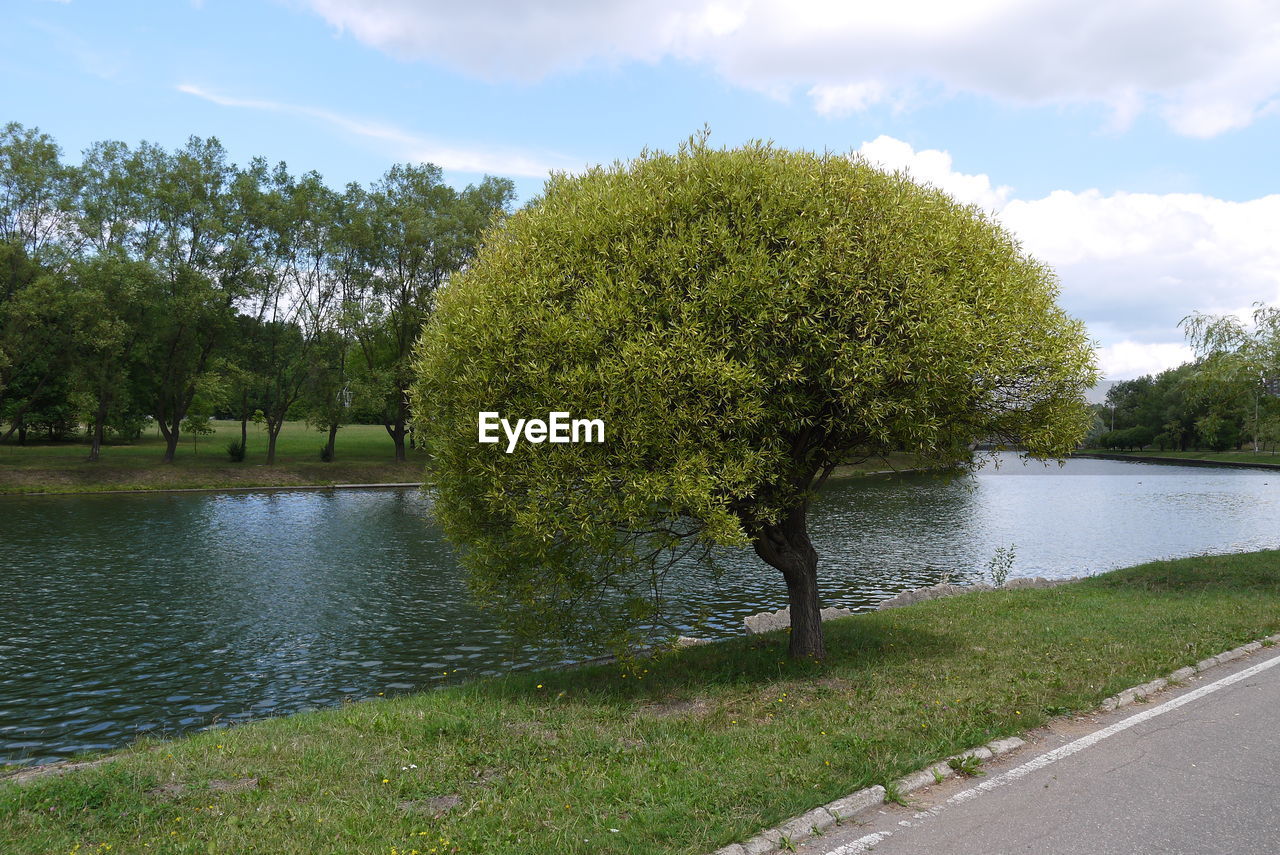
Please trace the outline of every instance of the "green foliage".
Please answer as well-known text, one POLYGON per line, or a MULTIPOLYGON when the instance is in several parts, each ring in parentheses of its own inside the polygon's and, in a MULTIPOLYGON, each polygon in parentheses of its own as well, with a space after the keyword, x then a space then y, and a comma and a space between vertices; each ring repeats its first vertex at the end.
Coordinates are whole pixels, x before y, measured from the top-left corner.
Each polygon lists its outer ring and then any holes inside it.
POLYGON ((245 445, 240 440, 236 439, 228 442, 226 446, 226 451, 231 462, 244 462, 246 451, 245 445))
POLYGON ((985 773, 981 768, 982 762, 981 758, 973 754, 966 754, 949 758, 948 765, 951 769, 964 776, 969 777, 984 775, 985 773))
POLYGON ((1119 430, 1103 432, 1096 440, 1097 445, 1108 449, 1131 450, 1140 450, 1155 442, 1156 436, 1150 428, 1141 426, 1119 430))
POLYGON ((1201 357, 1190 390, 1200 399, 1217 403, 1215 410, 1196 423, 1196 430, 1211 449, 1220 450, 1241 443, 1241 433, 1253 440, 1256 452, 1265 441, 1275 442, 1272 423, 1280 414, 1280 397, 1276 393, 1280 372, 1280 307, 1255 304, 1251 326, 1232 315, 1216 316, 1196 313, 1183 319, 1182 324, 1191 345, 1201 357))
POLYGON ((1095 447, 1130 450, 1155 445, 1161 450, 1185 451, 1189 447, 1222 450, 1240 445, 1245 437, 1268 441, 1268 420, 1280 411, 1276 401, 1261 395, 1257 377, 1240 372, 1234 356, 1221 353, 1207 353, 1194 361, 1158 374, 1116 383, 1108 392, 1106 404, 1097 410, 1102 423, 1114 429, 1096 431, 1089 443, 1095 447))
POLYGON ((517 630, 584 640, 613 639, 660 618, 663 575, 694 570, 691 560, 718 547, 743 547, 809 500, 813 486, 831 466, 890 450, 905 450, 932 460, 967 459, 969 443, 982 438, 1015 444, 1038 456, 1064 455, 1079 440, 1092 417, 1080 398, 1095 378, 1084 328, 1057 308, 1054 276, 986 215, 941 193, 843 156, 787 151, 763 144, 718 151, 695 139, 674 154, 646 153, 634 162, 552 177, 542 197, 487 233, 482 251, 445 290, 418 346, 412 399, 418 436, 429 452, 437 518, 463 554, 476 594, 506 615, 517 630), (492 410, 520 419, 560 411, 605 421, 604 444, 479 446, 476 414, 492 410))
POLYGON ((1007 548, 998 546, 989 562, 987 570, 987 575, 992 585, 996 587, 1003 587, 1006 582, 1015 562, 1016 556, 1016 544, 1012 544, 1007 548))
POLYGON ((0 420, 22 443, 29 431, 69 437, 87 422, 95 460, 107 432, 119 424, 130 434, 144 413, 152 418, 166 440, 163 460, 171 463, 193 407, 247 417, 262 412, 270 464, 285 420, 304 413, 331 434, 354 417, 372 415, 389 427, 397 459, 405 458, 407 361, 413 341, 434 303, 434 293, 471 254, 481 231, 513 198, 511 181, 490 177, 459 192, 443 182, 439 168, 428 164, 394 166, 373 187, 334 191, 314 172, 297 175, 257 157, 244 167, 233 165, 218 140, 193 137, 176 149, 106 140, 89 145, 79 166, 63 165, 58 147, 50 136, 11 122, 0 129, 0 420))

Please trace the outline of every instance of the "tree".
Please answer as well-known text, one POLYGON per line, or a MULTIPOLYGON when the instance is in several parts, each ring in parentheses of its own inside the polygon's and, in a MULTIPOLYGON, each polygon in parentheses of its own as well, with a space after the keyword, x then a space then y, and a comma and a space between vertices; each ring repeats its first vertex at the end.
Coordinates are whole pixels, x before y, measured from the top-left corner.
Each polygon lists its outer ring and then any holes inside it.
POLYGON ((853 158, 788 151, 757 143, 737 150, 714 150, 696 138, 673 155, 646 153, 632 163, 551 178, 541 198, 487 233, 481 252, 445 290, 418 344, 412 399, 416 430, 427 450, 437 520, 462 551, 473 591, 523 632, 554 632, 567 640, 625 642, 659 618, 666 575, 693 570, 692 557, 714 558, 716 548, 749 546, 784 577, 791 608, 791 656, 824 656, 817 584, 818 559, 807 530, 807 511, 824 479, 840 464, 903 448, 935 461, 966 461, 976 439, 1018 444, 1033 456, 1062 456, 1076 444, 1091 420, 1082 396, 1096 378, 1084 327, 1057 308, 1055 277, 982 212, 853 158), (560 411, 604 420, 605 442, 590 444, 477 444, 477 413, 498 410, 513 421, 560 411))
POLYGON ((412 380, 411 352, 418 333, 434 307, 436 294, 472 255, 483 229, 510 204, 514 191, 511 180, 490 177, 459 192, 442 182, 439 166, 423 165, 395 165, 362 199, 356 222, 343 226, 343 232, 359 241, 367 288, 357 335, 368 373, 382 389, 382 421, 395 446, 395 459, 403 462, 410 419, 406 391, 412 380))
POLYGON ((337 196, 325 186, 317 173, 311 172, 297 179, 289 175, 283 162, 270 172, 260 158, 237 176, 235 189, 241 208, 259 236, 251 242, 256 269, 250 278, 248 304, 257 322, 248 328, 255 340, 249 351, 261 357, 252 367, 260 381, 258 397, 265 417, 268 437, 267 465, 274 465, 277 438, 292 408, 302 396, 316 357, 324 355, 318 345, 330 304, 337 298, 327 270, 337 196))
MULTIPOLYGON (((1236 422, 1247 424, 1256 452, 1265 429, 1263 425, 1275 406, 1275 395, 1267 393, 1267 381, 1280 378, 1280 308, 1257 303, 1254 308, 1251 327, 1234 315, 1215 316, 1203 313, 1195 313, 1183 319, 1181 324, 1193 349, 1200 355, 1194 388, 1201 397, 1215 399, 1224 404, 1234 404, 1244 411, 1236 422)), ((1214 437, 1211 445, 1231 444, 1216 421, 1206 425, 1207 435, 1214 437)))
POLYGON ((73 172, 60 162, 60 152, 54 140, 36 129, 27 129, 12 121, 0 129, 0 241, 18 244, 33 259, 44 261, 67 233, 74 190, 73 172))
POLYGON ((0 417, 10 425, 0 439, 7 439, 16 431, 22 441, 35 408, 48 412, 57 404, 55 391, 66 388, 67 349, 73 333, 69 319, 63 316, 66 288, 62 274, 67 255, 61 241, 69 235, 74 181, 73 173, 60 162, 59 148, 51 137, 13 122, 0 128, 0 417))
POLYGON ((75 379, 89 401, 90 450, 89 461, 97 461, 108 424, 112 415, 122 415, 133 405, 128 391, 132 364, 131 351, 139 336, 149 303, 160 288, 152 266, 107 252, 73 264, 71 276, 73 287, 68 298, 76 332, 70 352, 75 379))
POLYGON ((142 146, 132 162, 138 170, 137 180, 147 189, 132 223, 143 259, 156 265, 164 283, 153 301, 138 350, 146 369, 137 375, 138 399, 148 401, 166 445, 162 462, 173 463, 182 428, 201 381, 211 363, 217 343, 232 323, 235 301, 243 295, 251 258, 245 234, 253 225, 246 217, 234 215, 227 187, 234 174, 217 139, 202 140, 194 137, 172 155, 154 147, 142 146))

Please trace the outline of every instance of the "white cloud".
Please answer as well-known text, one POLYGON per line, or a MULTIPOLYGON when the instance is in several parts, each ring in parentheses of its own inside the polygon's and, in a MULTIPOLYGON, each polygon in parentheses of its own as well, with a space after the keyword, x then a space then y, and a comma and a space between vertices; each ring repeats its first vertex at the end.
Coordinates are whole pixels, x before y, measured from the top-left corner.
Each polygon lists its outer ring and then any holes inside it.
POLYGON ((1112 110, 1112 126, 1123 127, 1144 110, 1156 110, 1178 133, 1204 138, 1247 125, 1280 103, 1280 5, 1264 0, 1172 0, 1116 3, 1069 0, 909 0, 878 4, 825 0, 577 0, 512 3, 501 0, 475 0, 462 4, 437 0, 303 0, 341 32, 395 56, 429 60, 479 77, 532 80, 592 62, 656 61, 664 57, 706 63, 734 83, 773 94, 801 86, 821 114, 838 115, 886 102, 900 105, 919 87, 969 93, 1020 103, 1099 103, 1112 110))
POLYGON ((1280 304, 1280 194, 1237 203, 1197 194, 1105 194, 1092 190, 1079 193, 1058 191, 1038 200, 1011 200, 1001 211, 998 218, 1021 238, 1029 252, 1053 265, 1063 281, 1063 304, 1076 313, 1098 324, 1106 318, 1108 331, 1140 333, 1145 342, 1182 338, 1174 329, 1180 320, 1195 309, 1217 314, 1242 311, 1257 301, 1280 304))
POLYGON ((975 204, 988 211, 1002 208, 1013 189, 1007 186, 994 186, 986 174, 965 174, 953 171, 951 155, 944 151, 929 149, 916 152, 910 144, 882 134, 878 139, 863 144, 857 151, 870 162, 884 169, 895 171, 905 171, 917 182, 931 184, 965 203, 975 204))
POLYGON ((563 157, 545 157, 515 150, 485 147, 471 148, 445 143, 386 124, 352 118, 323 109, 264 100, 225 96, 194 85, 184 84, 175 87, 180 91, 221 106, 295 115, 318 120, 350 134, 387 144, 397 157, 436 164, 444 169, 463 172, 540 177, 546 177, 551 170, 567 168, 568 162, 563 157))
POLYGON ((887 93, 886 86, 875 80, 840 85, 815 85, 808 92, 815 110, 820 114, 826 116, 840 116, 856 112, 860 112, 886 99, 887 93))
POLYGON ((1131 379, 1145 375, 1154 375, 1167 368, 1179 365, 1194 358, 1192 350, 1184 344, 1161 342, 1146 344, 1127 340, 1098 348, 1098 363, 1105 380, 1131 379))
POLYGON ((917 151, 903 141, 884 136, 862 145, 858 153, 884 168, 907 171, 915 180, 929 183, 964 201, 994 212, 997 219, 1020 239, 1027 252, 1056 269, 1062 288, 1060 303, 1074 316, 1084 319, 1099 345, 1099 363, 1108 379, 1127 379, 1178 365, 1192 357, 1178 323, 1193 311, 1248 316, 1252 303, 1280 304, 1280 194, 1237 203, 1199 194, 1153 194, 1056 191, 1040 199, 1015 199, 1011 187, 994 185, 987 175, 956 172, 950 153, 936 150, 917 151))

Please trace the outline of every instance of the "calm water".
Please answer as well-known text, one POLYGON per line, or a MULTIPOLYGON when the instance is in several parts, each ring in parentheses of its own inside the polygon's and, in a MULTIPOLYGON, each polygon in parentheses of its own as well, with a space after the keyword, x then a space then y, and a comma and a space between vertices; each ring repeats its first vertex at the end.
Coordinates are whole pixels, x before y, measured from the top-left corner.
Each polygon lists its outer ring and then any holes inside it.
MULTIPOLYGON (((557 661, 551 653, 514 645, 466 600, 458 568, 429 517, 429 502, 412 489, 4 498, 0 507, 0 762, 47 762, 82 750, 117 746, 148 733, 174 734, 187 729, 341 703, 343 699, 411 690, 466 677, 557 661)), ((1092 573, 1155 558, 1280 546, 1280 473, 1075 460, 1064 467, 1020 464, 1010 456, 1001 467, 958 478, 916 474, 841 481, 828 486, 812 514, 813 539, 820 550, 825 603, 865 609, 899 591, 938 581, 945 572, 969 577, 986 566, 997 547, 1017 546, 1014 575, 1064 576, 1092 573)), ((748 552, 734 559, 728 578, 716 583, 691 578, 683 583, 687 614, 712 613, 702 636, 739 634, 742 616, 786 605, 781 578, 748 552)))

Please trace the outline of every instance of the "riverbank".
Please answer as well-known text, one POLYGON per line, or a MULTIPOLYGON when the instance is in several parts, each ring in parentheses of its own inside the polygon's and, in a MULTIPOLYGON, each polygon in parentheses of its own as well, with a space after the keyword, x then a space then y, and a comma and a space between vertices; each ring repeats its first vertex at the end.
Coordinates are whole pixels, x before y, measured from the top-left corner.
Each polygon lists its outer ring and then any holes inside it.
POLYGON ((1086 451, 1072 453, 1072 457, 1082 458, 1196 466, 1212 466, 1234 468, 1269 469, 1280 469, 1280 455, 1239 451, 1214 452, 1204 451, 1189 451, 1185 452, 1167 451, 1131 451, 1109 452, 1086 451))
POLYGON ((214 435, 184 439, 172 464, 160 463, 165 443, 156 435, 147 435, 131 443, 105 446, 98 462, 87 461, 88 445, 77 442, 0 444, 0 494, 129 492, 258 488, 325 487, 346 484, 379 484, 420 482, 425 459, 420 452, 410 451, 408 461, 394 462, 394 445, 382 425, 349 425, 338 432, 333 462, 321 461, 319 452, 327 437, 299 422, 286 422, 278 439, 275 464, 265 465, 267 442, 265 430, 250 425, 247 456, 241 462, 232 461, 226 451, 227 444, 240 438, 239 422, 213 421, 214 435))
POLYGON ((1050 589, 1009 590, 950 598, 828 622, 829 659, 823 663, 789 662, 783 633, 690 648, 625 669, 617 665, 511 676, 205 733, 168 743, 148 742, 112 755, 101 766, 0 789, 0 848, 15 853, 90 851, 407 853, 456 852, 705 853, 861 787, 886 783, 960 750, 1037 726, 1053 716, 1095 708, 1107 696, 1280 628, 1280 551, 1150 563, 1050 589))
MULTIPOLYGON (((407 462, 393 462, 394 448, 382 425, 351 425, 339 432, 334 462, 320 461, 318 451, 324 437, 299 422, 287 423, 280 434, 275 465, 265 465, 265 435, 252 429, 247 460, 233 463, 225 452, 226 443, 239 438, 239 422, 214 422, 216 435, 185 443, 173 465, 159 462, 165 446, 153 436, 129 444, 105 447, 100 462, 87 462, 87 446, 80 443, 0 444, 0 494, 60 494, 302 488, 340 488, 346 486, 417 486, 421 481, 426 458, 419 452, 410 452, 407 462)), ((911 455, 895 453, 858 464, 839 467, 831 477, 842 478, 912 471, 918 460, 911 455)))

